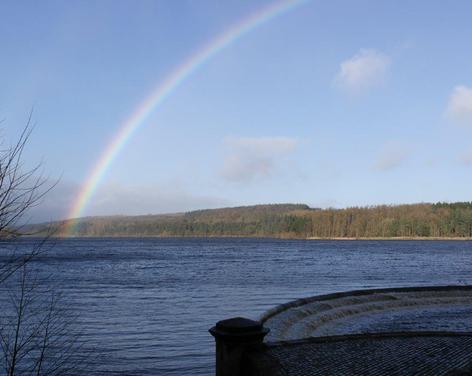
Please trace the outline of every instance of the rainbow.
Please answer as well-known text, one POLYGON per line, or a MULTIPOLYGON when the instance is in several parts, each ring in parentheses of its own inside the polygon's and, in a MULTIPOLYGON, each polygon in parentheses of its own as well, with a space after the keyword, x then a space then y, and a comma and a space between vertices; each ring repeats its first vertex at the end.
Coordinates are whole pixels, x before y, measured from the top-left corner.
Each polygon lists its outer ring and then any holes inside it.
MULTIPOLYGON (((194 72, 220 52, 246 34, 263 24, 305 3, 310 0, 281 0, 259 10, 240 21, 199 49, 173 71, 163 82, 159 83, 156 87, 135 110, 132 114, 120 127, 118 131, 101 155, 79 192, 68 214, 68 219, 76 219, 80 217, 107 171, 117 156, 131 138, 149 117, 179 86, 185 80, 194 72)), ((68 220, 64 235, 72 234, 75 220, 68 220)))

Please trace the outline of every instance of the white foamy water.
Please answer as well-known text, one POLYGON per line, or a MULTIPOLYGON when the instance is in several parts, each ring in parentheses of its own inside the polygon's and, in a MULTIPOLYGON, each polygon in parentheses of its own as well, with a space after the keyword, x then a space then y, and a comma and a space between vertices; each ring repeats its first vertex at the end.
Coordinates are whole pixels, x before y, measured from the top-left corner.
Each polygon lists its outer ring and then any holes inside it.
POLYGON ((472 311, 472 288, 458 286, 445 288, 441 287, 413 290, 411 288, 394 290, 365 290, 344 294, 336 294, 318 296, 300 301, 292 302, 268 311, 261 317, 265 325, 272 330, 265 340, 272 341, 295 340, 311 337, 401 331, 451 331, 472 332, 472 321, 469 316, 472 311))

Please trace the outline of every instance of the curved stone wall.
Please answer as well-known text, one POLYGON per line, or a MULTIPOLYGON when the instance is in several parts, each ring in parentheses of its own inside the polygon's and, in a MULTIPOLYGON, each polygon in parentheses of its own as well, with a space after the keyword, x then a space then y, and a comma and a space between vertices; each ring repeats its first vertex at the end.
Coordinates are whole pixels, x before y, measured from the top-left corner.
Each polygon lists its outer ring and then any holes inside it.
POLYGON ((261 321, 271 330, 265 340, 270 341, 279 341, 300 339, 321 336, 402 331, 445 331, 472 332, 472 286, 434 286, 430 287, 380 289, 372 290, 361 290, 317 296, 298 300, 278 306, 268 311, 261 317, 261 321))

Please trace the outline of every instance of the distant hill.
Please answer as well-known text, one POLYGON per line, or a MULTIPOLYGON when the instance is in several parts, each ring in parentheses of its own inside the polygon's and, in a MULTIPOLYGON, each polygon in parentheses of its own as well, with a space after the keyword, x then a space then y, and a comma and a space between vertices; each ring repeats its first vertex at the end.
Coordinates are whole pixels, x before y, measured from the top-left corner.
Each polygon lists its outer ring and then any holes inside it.
MULTIPOLYGON (((472 238, 472 202, 459 202, 457 203, 427 203, 389 206, 355 207, 343 209, 315 209, 303 204, 283 204, 261 205, 192 211, 192 212, 161 215, 88 217, 62 222, 73 230, 67 235, 78 236, 160 236, 209 237, 232 236, 292 238, 467 238, 472 238)), ((44 224, 30 226, 28 231, 40 231, 45 228, 44 224)))

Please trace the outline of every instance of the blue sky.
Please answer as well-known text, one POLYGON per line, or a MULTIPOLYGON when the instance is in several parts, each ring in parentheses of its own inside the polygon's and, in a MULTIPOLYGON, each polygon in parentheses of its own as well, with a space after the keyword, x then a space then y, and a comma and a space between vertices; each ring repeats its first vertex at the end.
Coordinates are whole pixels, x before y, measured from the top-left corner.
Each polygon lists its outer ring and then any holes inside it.
MULTIPOLYGON (((189 77, 142 126, 111 166, 84 214, 145 214, 260 203, 301 202, 318 207, 471 200, 472 172, 472 52, 470 47, 472 3, 466 0, 447 3, 440 1, 312 1, 274 19, 238 39, 189 77)), ((61 176, 59 185, 33 216, 33 220, 63 218, 103 150, 124 121, 158 83, 191 54, 232 25, 265 6, 272 1, 101 1, 3 1, 0 6, 4 19, 0 25, 1 60, 0 115, 4 120, 2 134, 9 143, 18 135, 32 107, 37 126, 24 159, 29 164, 44 160, 44 171, 53 180, 61 176)))

